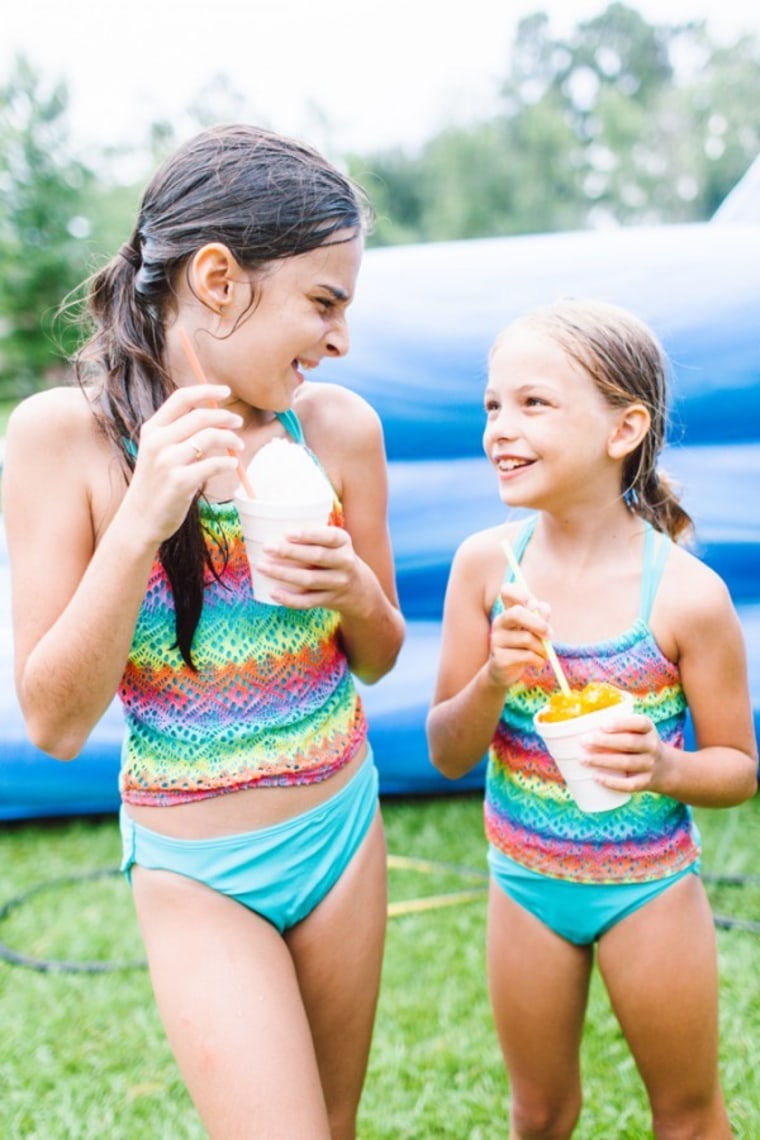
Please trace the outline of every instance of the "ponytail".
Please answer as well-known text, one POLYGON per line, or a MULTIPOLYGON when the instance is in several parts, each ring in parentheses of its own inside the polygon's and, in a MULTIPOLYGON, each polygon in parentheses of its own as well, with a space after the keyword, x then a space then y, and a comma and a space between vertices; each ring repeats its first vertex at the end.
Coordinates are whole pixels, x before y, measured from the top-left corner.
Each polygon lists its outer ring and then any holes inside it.
POLYGON ((638 469, 632 481, 625 486, 624 497, 629 509, 650 523, 658 530, 666 534, 674 541, 688 542, 694 538, 694 521, 680 503, 680 495, 670 477, 661 469, 656 467, 648 471, 645 465, 639 460, 638 469))
POLYGON ((98 400, 103 426, 117 451, 132 469, 141 426, 163 403, 173 386, 162 365, 165 344, 162 322, 157 311, 142 303, 136 288, 136 281, 141 265, 139 247, 134 236, 104 268, 89 280, 88 313, 95 326, 95 332, 74 361, 79 382, 95 381, 98 391, 98 400))
MULTIPOLYGON (((135 466, 141 428, 175 388, 162 364, 165 341, 159 306, 151 302, 148 290, 139 286, 143 267, 139 239, 136 232, 117 254, 89 283, 88 309, 96 331, 74 360, 77 378, 82 386, 92 379, 97 385, 95 415, 129 475, 135 466)), ((203 602, 205 569, 218 576, 205 543, 196 498, 177 531, 160 545, 159 557, 174 597, 177 647, 187 665, 194 669, 191 647, 203 602)))

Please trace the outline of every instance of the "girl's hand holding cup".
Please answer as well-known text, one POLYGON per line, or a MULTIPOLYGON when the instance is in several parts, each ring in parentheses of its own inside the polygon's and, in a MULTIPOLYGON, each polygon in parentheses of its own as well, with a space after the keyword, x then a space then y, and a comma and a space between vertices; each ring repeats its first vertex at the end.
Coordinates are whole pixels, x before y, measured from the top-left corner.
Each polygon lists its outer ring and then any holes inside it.
POLYGON ((276 543, 264 544, 253 568, 254 587, 256 585, 257 571, 267 579, 269 588, 268 600, 275 604, 283 604, 295 609, 304 609, 319 606, 347 613, 361 606, 362 565, 354 550, 350 535, 345 529, 337 526, 326 526, 291 534, 276 543))
POLYGON ((598 781, 610 789, 627 792, 664 791, 663 782, 666 760, 662 741, 650 718, 642 714, 622 711, 604 731, 590 735, 583 740, 584 752, 582 763, 596 768, 598 781))

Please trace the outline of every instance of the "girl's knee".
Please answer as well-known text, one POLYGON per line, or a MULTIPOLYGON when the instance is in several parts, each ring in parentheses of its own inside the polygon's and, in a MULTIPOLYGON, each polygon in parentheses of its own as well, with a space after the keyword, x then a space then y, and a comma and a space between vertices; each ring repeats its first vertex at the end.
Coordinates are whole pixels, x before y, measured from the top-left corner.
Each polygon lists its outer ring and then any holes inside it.
POLYGON ((560 1101, 554 1101, 550 1098, 513 1096, 511 1122, 511 1133, 515 1140, 567 1140, 571 1136, 580 1115, 581 1105, 581 1097, 579 1092, 577 1096, 567 1097, 560 1101))
POLYGON ((717 1089, 713 1095, 700 1096, 676 1103, 655 1105, 652 1110, 653 1133, 657 1140, 703 1140, 708 1137, 712 1140, 731 1140, 733 1133, 730 1126, 721 1091, 717 1089))

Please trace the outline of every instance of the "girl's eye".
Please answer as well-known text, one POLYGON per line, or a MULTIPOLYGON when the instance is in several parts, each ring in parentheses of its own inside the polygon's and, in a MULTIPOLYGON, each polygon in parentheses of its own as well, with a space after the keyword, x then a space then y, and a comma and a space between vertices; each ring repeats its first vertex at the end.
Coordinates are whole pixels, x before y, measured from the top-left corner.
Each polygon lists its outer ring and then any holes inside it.
POLYGON ((325 297, 318 297, 315 302, 321 307, 324 312, 330 312, 334 306, 335 301, 331 298, 325 297))
POLYGON ((525 402, 525 403, 528 408, 535 408, 547 406, 545 400, 537 396, 527 396, 525 402))
POLYGON ((484 401, 484 409, 487 414, 492 414, 498 412, 499 408, 498 401, 491 399, 484 401))

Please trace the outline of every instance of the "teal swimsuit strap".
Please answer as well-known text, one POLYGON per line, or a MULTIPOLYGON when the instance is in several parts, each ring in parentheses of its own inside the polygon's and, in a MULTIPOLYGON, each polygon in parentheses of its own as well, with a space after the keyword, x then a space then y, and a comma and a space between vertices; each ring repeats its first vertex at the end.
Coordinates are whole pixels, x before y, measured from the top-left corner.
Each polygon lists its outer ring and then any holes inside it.
MULTIPOLYGON (((292 408, 282 412, 275 413, 276 417, 294 441, 304 447, 315 463, 323 473, 332 487, 332 482, 320 459, 311 449, 306 442, 302 426, 296 412, 292 408)), ((337 502, 339 497, 332 488, 337 502)))
POLYGON ((289 409, 283 412, 279 412, 275 413, 277 418, 288 433, 298 444, 305 445, 305 440, 302 427, 299 418, 294 410, 289 409))
MULTIPOLYGON (((641 588, 638 617, 647 624, 672 543, 669 537, 663 533, 655 530, 648 522, 646 528, 641 588)), ((538 519, 537 515, 527 519, 520 529, 513 545, 516 560, 520 562, 534 531, 538 519)), ((508 566, 505 576, 505 581, 511 581, 513 576, 508 566)))
MULTIPOLYGON (((536 524, 538 520, 538 514, 526 519, 521 527, 513 544, 513 550, 516 560, 520 562, 530 539, 535 529, 536 524)), ((513 580, 513 575, 511 567, 507 566, 504 577, 504 581, 508 582, 513 580)))
POLYGON ((656 594, 661 580, 665 565, 672 543, 669 537, 663 533, 655 530, 651 525, 647 523, 645 536, 644 557, 639 610, 639 618, 648 623, 656 594))

